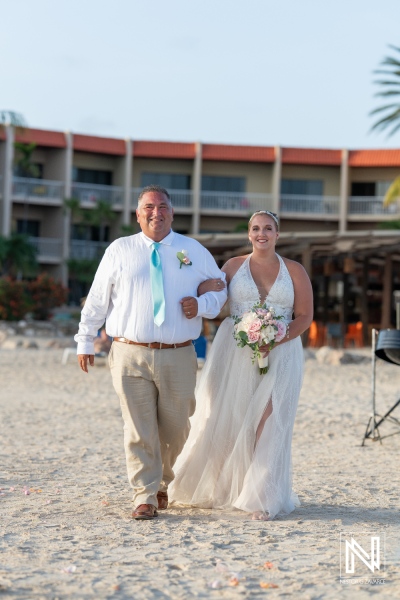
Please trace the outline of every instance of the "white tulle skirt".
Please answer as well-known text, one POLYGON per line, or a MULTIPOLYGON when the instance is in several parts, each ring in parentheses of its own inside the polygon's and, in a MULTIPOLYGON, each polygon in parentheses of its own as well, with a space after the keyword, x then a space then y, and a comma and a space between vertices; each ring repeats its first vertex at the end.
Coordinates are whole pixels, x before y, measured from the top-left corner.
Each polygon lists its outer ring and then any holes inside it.
POLYGON ((220 326, 201 374, 196 390, 196 411, 192 419, 190 435, 185 446, 174 467, 176 477, 169 488, 170 500, 177 503, 205 508, 238 509, 249 512, 260 511, 268 513, 270 519, 279 514, 287 514, 300 504, 297 496, 292 490, 291 457, 291 445, 293 428, 302 381, 304 361, 301 340, 297 338, 275 348, 269 355, 269 372, 263 376, 259 374, 258 365, 251 362, 251 349, 237 346, 232 334, 233 321, 227 317, 220 326), (270 400, 273 411, 266 421, 261 436, 256 444, 256 430, 270 400))

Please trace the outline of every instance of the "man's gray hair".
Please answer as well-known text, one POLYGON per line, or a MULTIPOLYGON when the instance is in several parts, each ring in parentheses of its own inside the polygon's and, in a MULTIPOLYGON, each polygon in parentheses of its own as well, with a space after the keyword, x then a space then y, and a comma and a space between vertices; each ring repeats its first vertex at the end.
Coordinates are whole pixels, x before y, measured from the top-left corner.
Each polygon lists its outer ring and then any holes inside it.
POLYGON ((140 193, 138 199, 138 208, 140 205, 141 201, 143 197, 146 193, 153 192, 165 195, 170 206, 172 207, 172 204, 170 196, 167 190, 164 188, 158 185, 153 184, 155 185, 150 185, 145 187, 140 193))

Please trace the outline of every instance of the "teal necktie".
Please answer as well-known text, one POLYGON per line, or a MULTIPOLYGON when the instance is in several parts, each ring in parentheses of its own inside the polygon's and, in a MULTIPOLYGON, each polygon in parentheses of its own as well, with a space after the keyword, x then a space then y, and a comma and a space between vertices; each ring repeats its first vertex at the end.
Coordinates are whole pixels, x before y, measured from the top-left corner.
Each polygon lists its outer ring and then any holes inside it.
POLYGON ((158 251, 159 243, 155 242, 152 245, 152 250, 150 262, 150 273, 153 307, 154 322, 157 326, 161 326, 165 318, 165 303, 161 262, 160 256, 158 251))

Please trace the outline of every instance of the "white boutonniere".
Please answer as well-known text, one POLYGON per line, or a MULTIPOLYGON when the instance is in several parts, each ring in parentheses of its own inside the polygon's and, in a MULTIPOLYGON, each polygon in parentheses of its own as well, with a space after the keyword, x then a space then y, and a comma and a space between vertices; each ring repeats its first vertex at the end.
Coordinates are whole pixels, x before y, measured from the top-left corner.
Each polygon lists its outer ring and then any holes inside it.
POLYGON ((192 264, 189 257, 188 258, 188 254, 186 250, 182 250, 179 252, 177 252, 177 257, 180 263, 180 268, 182 268, 182 265, 191 266, 192 264))

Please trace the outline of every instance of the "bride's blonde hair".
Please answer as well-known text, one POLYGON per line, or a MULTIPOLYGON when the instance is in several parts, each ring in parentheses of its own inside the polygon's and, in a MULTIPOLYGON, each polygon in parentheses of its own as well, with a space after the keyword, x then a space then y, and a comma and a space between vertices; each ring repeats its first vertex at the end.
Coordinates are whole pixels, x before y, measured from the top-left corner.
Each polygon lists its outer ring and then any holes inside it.
POLYGON ((277 214, 267 210, 260 210, 255 212, 254 212, 250 218, 248 224, 248 231, 250 228, 251 224, 254 217, 261 214, 265 214, 271 217, 274 221, 276 226, 276 230, 279 231, 279 221, 278 216, 277 214))

